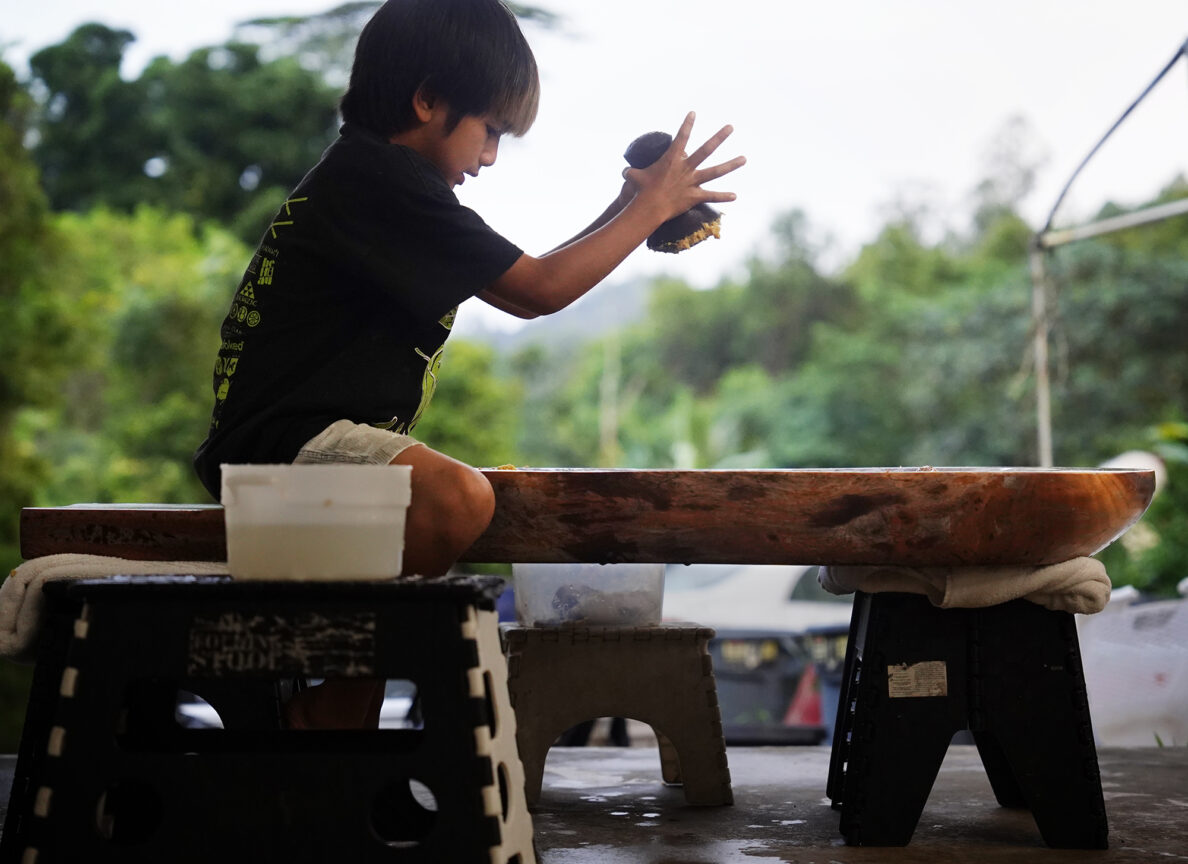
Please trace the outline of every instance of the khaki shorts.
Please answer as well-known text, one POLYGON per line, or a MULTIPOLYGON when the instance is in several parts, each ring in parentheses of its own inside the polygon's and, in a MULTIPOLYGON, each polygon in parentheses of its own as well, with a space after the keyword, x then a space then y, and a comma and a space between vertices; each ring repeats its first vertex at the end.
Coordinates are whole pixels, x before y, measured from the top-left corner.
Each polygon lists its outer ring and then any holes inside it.
POLYGON ((341 420, 332 424, 305 444, 299 452, 293 464, 343 463, 365 464, 388 464, 400 453, 419 442, 409 436, 346 420, 341 420))

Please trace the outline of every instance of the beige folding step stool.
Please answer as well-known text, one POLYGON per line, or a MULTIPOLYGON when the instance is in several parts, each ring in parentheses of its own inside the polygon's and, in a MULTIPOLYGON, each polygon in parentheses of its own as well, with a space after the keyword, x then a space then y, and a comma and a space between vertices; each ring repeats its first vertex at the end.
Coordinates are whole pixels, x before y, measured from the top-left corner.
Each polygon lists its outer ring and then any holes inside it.
POLYGON ((583 721, 605 716, 626 717, 648 723, 658 735, 663 780, 668 783, 683 784, 686 802, 693 805, 722 805, 734 803, 713 671, 707 644, 716 631, 699 625, 664 624, 638 627, 593 626, 531 627, 511 626, 504 629, 508 661, 508 690, 516 716, 516 738, 525 776, 528 805, 539 801, 547 752, 562 732, 583 721))

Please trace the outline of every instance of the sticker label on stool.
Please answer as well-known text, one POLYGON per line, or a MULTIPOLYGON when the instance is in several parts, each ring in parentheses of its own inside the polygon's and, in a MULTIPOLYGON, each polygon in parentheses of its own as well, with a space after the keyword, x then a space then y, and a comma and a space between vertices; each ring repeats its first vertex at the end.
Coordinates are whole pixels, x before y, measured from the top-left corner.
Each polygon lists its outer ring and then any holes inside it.
POLYGON ((925 661, 913 664, 888 665, 887 669, 889 698, 928 697, 947 696, 947 669, 945 661, 925 661))
POLYGON ((316 677, 367 676, 374 674, 376 617, 374 613, 332 614, 317 613, 263 614, 229 612, 211 616, 196 616, 192 619, 189 634, 187 674, 196 677, 263 673, 281 675, 308 675, 316 677))

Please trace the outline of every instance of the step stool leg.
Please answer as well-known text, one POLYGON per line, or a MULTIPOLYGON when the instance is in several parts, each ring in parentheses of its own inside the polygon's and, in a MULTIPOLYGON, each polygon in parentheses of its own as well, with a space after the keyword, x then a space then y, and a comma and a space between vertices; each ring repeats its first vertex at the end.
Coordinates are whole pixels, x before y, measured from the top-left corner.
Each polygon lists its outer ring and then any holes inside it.
POLYGON ((903 846, 911 839, 953 734, 966 727, 966 621, 962 610, 937 610, 922 596, 902 594, 869 595, 865 632, 855 650, 863 665, 853 690, 854 712, 841 792, 841 832, 850 845, 903 846))
POLYGON ((552 679, 551 670, 540 668, 542 660, 547 661, 529 638, 529 630, 516 627, 506 633, 509 706, 515 713, 515 738, 524 776, 524 789, 527 806, 532 807, 540 800, 545 762, 550 748, 564 728, 560 729, 551 709, 555 708, 556 701, 553 689, 560 683, 552 679))
POLYGON ((678 785, 682 784, 679 755, 673 743, 661 732, 653 730, 656 734, 661 765, 661 773, 664 783, 670 785, 678 785))
POLYGON ((47 592, 33 676, 10 794, 0 842, 0 864, 19 864, 24 856, 26 835, 32 816, 37 790, 35 780, 41 773, 45 761, 54 723, 54 715, 77 609, 60 597, 60 592, 47 592))
MULTIPOLYGON (((668 742, 676 755, 676 772, 682 784, 686 803, 697 806, 733 805, 733 796, 716 687, 708 644, 715 632, 707 628, 654 631, 653 639, 663 639, 664 676, 680 692, 690 694, 687 699, 676 701, 659 696, 651 707, 653 725, 668 742)), ((665 765, 662 748, 661 769, 666 783, 673 766, 665 765)))
POLYGON ((860 591, 855 594, 852 610, 832 745, 830 763, 827 780, 826 794, 835 810, 840 807, 845 771, 844 767, 848 759, 849 741, 852 730, 852 708, 861 666, 860 653, 856 650, 864 636, 869 607, 869 595, 860 591))
POLYGON ((1010 770, 1005 795, 998 798, 1029 807, 1046 844, 1056 848, 1108 848, 1108 828, 1074 615, 1046 609, 1023 599, 977 611, 974 640, 982 653, 975 685, 980 713, 973 725, 982 726, 981 739, 988 742, 991 761, 986 763, 998 796, 1004 770, 1010 770))
POLYGON ((507 662, 502 650, 496 611, 470 608, 462 629, 465 637, 474 639, 478 649, 479 665, 469 672, 472 695, 481 694, 487 717, 487 726, 476 729, 478 751, 489 754, 496 783, 487 790, 487 814, 501 818, 501 840, 499 848, 490 850, 492 860, 513 860, 521 864, 535 864, 533 830, 526 794, 527 781, 518 749, 517 718, 510 700, 507 662))
POLYGON ((993 734, 984 730, 971 730, 979 754, 997 802, 1001 806, 1007 808, 1026 808, 1028 805, 1000 742, 993 734))
MULTIPOLYGON (((699 717, 694 717, 682 728, 674 731, 670 729, 670 742, 678 756, 676 767, 686 803, 693 806, 717 806, 733 804, 732 786, 725 749, 721 736, 721 727, 719 722, 717 736, 709 733, 699 717)), ((670 782, 663 773, 664 765, 662 761, 662 774, 666 783, 670 782)))
MULTIPOLYGON (((552 741, 541 743, 545 740, 524 729, 525 724, 521 721, 517 742, 525 777, 525 798, 529 808, 539 803, 543 781, 544 766, 552 741)), ((556 736, 550 736, 554 741, 556 736)))

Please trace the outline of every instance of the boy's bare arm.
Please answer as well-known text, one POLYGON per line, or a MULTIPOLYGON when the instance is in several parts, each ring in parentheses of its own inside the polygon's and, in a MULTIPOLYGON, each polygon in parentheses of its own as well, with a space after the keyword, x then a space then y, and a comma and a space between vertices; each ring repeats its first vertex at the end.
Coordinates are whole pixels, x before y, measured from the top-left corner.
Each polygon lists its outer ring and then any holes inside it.
POLYGON ((616 216, 629 204, 636 194, 636 189, 630 180, 624 179, 619 195, 592 223, 583 229, 576 235, 560 244, 548 253, 557 251, 579 240, 603 226, 616 216))
MULTIPOLYGON (((620 194, 596 220, 571 239, 552 250, 552 253, 579 240, 600 228, 620 213, 635 195, 635 190, 630 181, 625 180, 620 194)), ((538 317, 541 313, 533 312, 515 305, 502 298, 493 291, 488 291, 478 295, 487 303, 509 314, 526 319, 538 317)))
POLYGON ((662 223, 702 202, 719 203, 736 199, 734 193, 704 190, 701 185, 720 177, 745 164, 744 156, 704 169, 699 167, 733 131, 725 126, 690 156, 685 154, 695 115, 689 113, 666 153, 647 169, 627 169, 623 174, 636 193, 628 202, 624 193, 584 232, 570 242, 540 257, 522 255, 510 269, 479 297, 494 306, 524 319, 558 311, 576 300, 607 276, 662 223))

